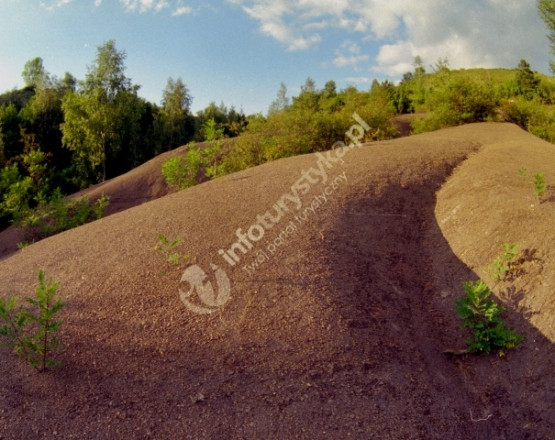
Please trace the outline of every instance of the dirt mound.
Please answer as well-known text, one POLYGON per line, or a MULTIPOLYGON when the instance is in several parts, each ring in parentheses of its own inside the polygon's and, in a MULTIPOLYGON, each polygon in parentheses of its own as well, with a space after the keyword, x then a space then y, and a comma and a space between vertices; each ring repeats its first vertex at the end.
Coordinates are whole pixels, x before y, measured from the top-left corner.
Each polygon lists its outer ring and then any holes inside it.
POLYGON ((553 258, 550 247, 553 222, 553 187, 542 204, 532 203, 533 189, 516 175, 520 167, 546 172, 547 182, 555 182, 554 147, 509 124, 478 124, 342 150, 281 160, 165 196, 32 245, 0 262, 2 294, 31 295, 39 268, 62 283, 60 291, 67 305, 63 313, 61 367, 39 376, 4 349, 0 361, 0 438, 27 438, 280 438, 354 438, 555 439, 553 317, 553 258), (505 241, 517 242, 535 257, 523 262, 518 301, 508 302, 508 322, 527 337, 520 347, 503 357, 448 358, 442 350, 464 345, 464 335, 454 311, 454 300, 461 295, 461 282, 479 277, 505 241), (174 268, 153 250, 159 233, 184 240, 179 249, 190 256, 183 268, 174 268))

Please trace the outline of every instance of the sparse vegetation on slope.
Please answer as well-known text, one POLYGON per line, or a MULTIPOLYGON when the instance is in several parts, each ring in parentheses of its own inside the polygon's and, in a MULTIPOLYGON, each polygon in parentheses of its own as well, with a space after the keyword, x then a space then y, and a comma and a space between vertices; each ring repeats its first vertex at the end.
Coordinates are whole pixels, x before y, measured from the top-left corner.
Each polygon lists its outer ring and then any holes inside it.
POLYGON ((470 329, 472 333, 472 337, 467 340, 468 344, 467 351, 489 354, 494 350, 499 350, 499 354, 503 356, 504 350, 516 347, 523 338, 513 330, 508 328, 500 316, 505 310, 490 298, 491 292, 487 286, 481 279, 475 282, 464 282, 463 285, 466 295, 460 298, 456 302, 456 310, 463 321, 463 326, 470 329))
POLYGON ((6 300, 0 298, 0 320, 5 324, 0 326, 0 334, 4 339, 1 345, 7 346, 13 349, 16 354, 24 358, 39 371, 43 371, 48 367, 57 365, 56 361, 51 358, 51 354, 61 344, 55 334, 63 322, 54 320, 55 314, 65 306, 60 299, 55 300, 54 298, 59 287, 59 283, 52 280, 45 281, 44 271, 40 270, 38 276, 39 285, 36 289, 36 298, 26 298, 26 302, 33 308, 25 309, 22 305, 18 306, 16 297, 10 297, 6 300))

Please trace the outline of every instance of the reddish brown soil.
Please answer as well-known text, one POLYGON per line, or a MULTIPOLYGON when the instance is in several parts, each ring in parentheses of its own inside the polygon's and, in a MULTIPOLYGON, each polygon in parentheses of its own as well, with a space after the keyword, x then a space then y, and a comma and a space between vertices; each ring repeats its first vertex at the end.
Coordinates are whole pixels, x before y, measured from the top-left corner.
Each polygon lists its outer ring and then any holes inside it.
MULTIPOLYGON (((532 172, 545 171, 547 182, 555 182, 555 147, 509 124, 477 124, 368 145, 346 152, 343 163, 327 168, 328 182, 314 182, 302 199, 302 210, 288 213, 231 268, 217 252, 237 242, 236 229, 246 231, 290 189, 306 170, 318 167, 318 157, 309 155, 273 162, 151 201, 35 244, 0 261, 0 295, 28 296, 33 292, 39 268, 61 282, 60 293, 66 303, 60 335, 65 347, 57 356, 64 365, 39 375, 6 348, 0 356, 0 439, 349 439, 555 439, 555 351, 554 347, 555 285, 555 188, 550 187, 539 204, 530 183, 532 172), (503 356, 448 356, 442 351, 464 347, 465 334, 454 311, 454 300, 462 295, 461 281, 488 278, 485 269, 499 253, 503 242, 518 242, 524 256, 510 279, 491 287, 507 308, 507 322, 526 337, 520 346, 503 356), (231 299, 211 315, 193 314, 180 299, 179 291, 190 287, 179 278, 190 263, 203 268, 216 287, 210 262, 224 268, 231 283, 231 299), (184 240, 179 249, 190 256, 182 268, 173 268, 154 249, 158 233, 184 240), (281 234, 282 243, 272 254, 269 247, 281 234), (326 201, 316 206, 315 199, 327 189, 326 201), (517 177, 522 166, 529 170, 526 178, 517 177), (304 212, 306 221, 294 220, 304 212)), ((126 189, 132 198, 134 189, 158 172, 155 167, 126 189)), ((112 197, 127 183, 121 178, 112 197)))

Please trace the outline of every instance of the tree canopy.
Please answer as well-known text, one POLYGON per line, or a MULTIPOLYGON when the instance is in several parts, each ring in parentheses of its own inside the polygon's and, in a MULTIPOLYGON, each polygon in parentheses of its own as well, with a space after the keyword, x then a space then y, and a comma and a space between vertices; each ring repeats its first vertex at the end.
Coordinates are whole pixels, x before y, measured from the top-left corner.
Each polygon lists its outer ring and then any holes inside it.
MULTIPOLYGON (((555 0, 537 0, 538 8, 541 16, 548 28, 548 37, 551 43, 551 49, 552 55, 555 55, 555 0)), ((550 68, 555 75, 555 62, 550 61, 550 68)))

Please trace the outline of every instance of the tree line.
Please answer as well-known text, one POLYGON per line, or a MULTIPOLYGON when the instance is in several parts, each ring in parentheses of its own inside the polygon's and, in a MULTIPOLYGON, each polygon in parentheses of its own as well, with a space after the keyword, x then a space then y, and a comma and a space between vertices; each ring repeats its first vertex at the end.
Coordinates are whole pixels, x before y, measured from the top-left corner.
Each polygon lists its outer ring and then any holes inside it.
POLYGON ((40 57, 28 61, 24 66, 22 74, 25 86, 19 90, 13 90, 0 95, 0 227, 13 219, 13 211, 22 205, 36 206, 40 201, 53 196, 57 191, 67 194, 123 173, 161 153, 194 140, 204 141, 206 122, 213 121, 226 136, 237 136, 246 127, 246 116, 240 111, 213 103, 195 115, 191 113, 192 96, 181 78, 169 78, 163 93, 161 105, 151 103, 138 96, 139 87, 125 75, 125 52, 117 49, 112 39, 98 47, 96 57, 83 80, 78 80, 68 72, 61 78, 52 77, 46 70, 40 57))
MULTIPOLYGON (((24 88, 0 94, 0 228, 9 225, 22 212, 33 213, 33 209, 72 192, 126 172, 163 152, 194 141, 216 141, 209 150, 201 151, 199 146, 189 148, 189 161, 195 169, 207 169, 205 180, 279 158, 329 149, 340 139, 352 123, 351 116, 355 111, 373 128, 366 135, 365 141, 393 138, 398 132, 392 116, 403 113, 424 112, 426 116, 416 121, 413 128, 418 132, 469 122, 500 119, 515 122, 548 140, 555 139, 555 119, 548 109, 555 95, 553 83, 533 72, 524 59, 515 70, 500 69, 503 76, 492 79, 489 71, 486 79, 471 71, 450 71, 448 59, 439 59, 428 74, 421 58, 416 56, 413 64, 414 70, 406 73, 400 83, 374 80, 369 90, 361 91, 352 86, 338 91, 335 81, 328 81, 321 89, 308 77, 297 96, 287 97, 287 87, 282 83, 266 115, 261 114, 246 116, 240 111, 213 103, 195 115, 191 113, 192 96, 181 79, 169 78, 159 106, 138 97, 139 87, 125 75, 125 52, 118 50, 113 40, 98 47, 97 55, 83 80, 78 80, 67 72, 62 79, 53 77, 45 70, 41 57, 28 61, 23 70, 24 88), (220 143, 222 138, 234 138, 229 142, 220 143)), ((185 175, 199 176, 196 171, 185 170, 185 175)))
POLYGON ((37 148, 44 154, 53 170, 53 178, 64 188, 81 188, 127 171, 160 153, 195 140, 203 140, 203 125, 209 119, 214 119, 229 137, 236 135, 244 128, 246 118, 243 112, 213 103, 195 116, 191 112, 192 97, 182 79, 169 78, 164 90, 161 107, 138 97, 139 87, 125 75, 125 52, 118 50, 113 40, 100 46, 95 60, 83 80, 78 81, 68 72, 60 79, 51 76, 44 68, 42 59, 38 57, 25 63, 22 75, 25 83, 24 89, 11 91, 0 95, 0 168, 18 162, 21 166, 24 155, 37 148))

